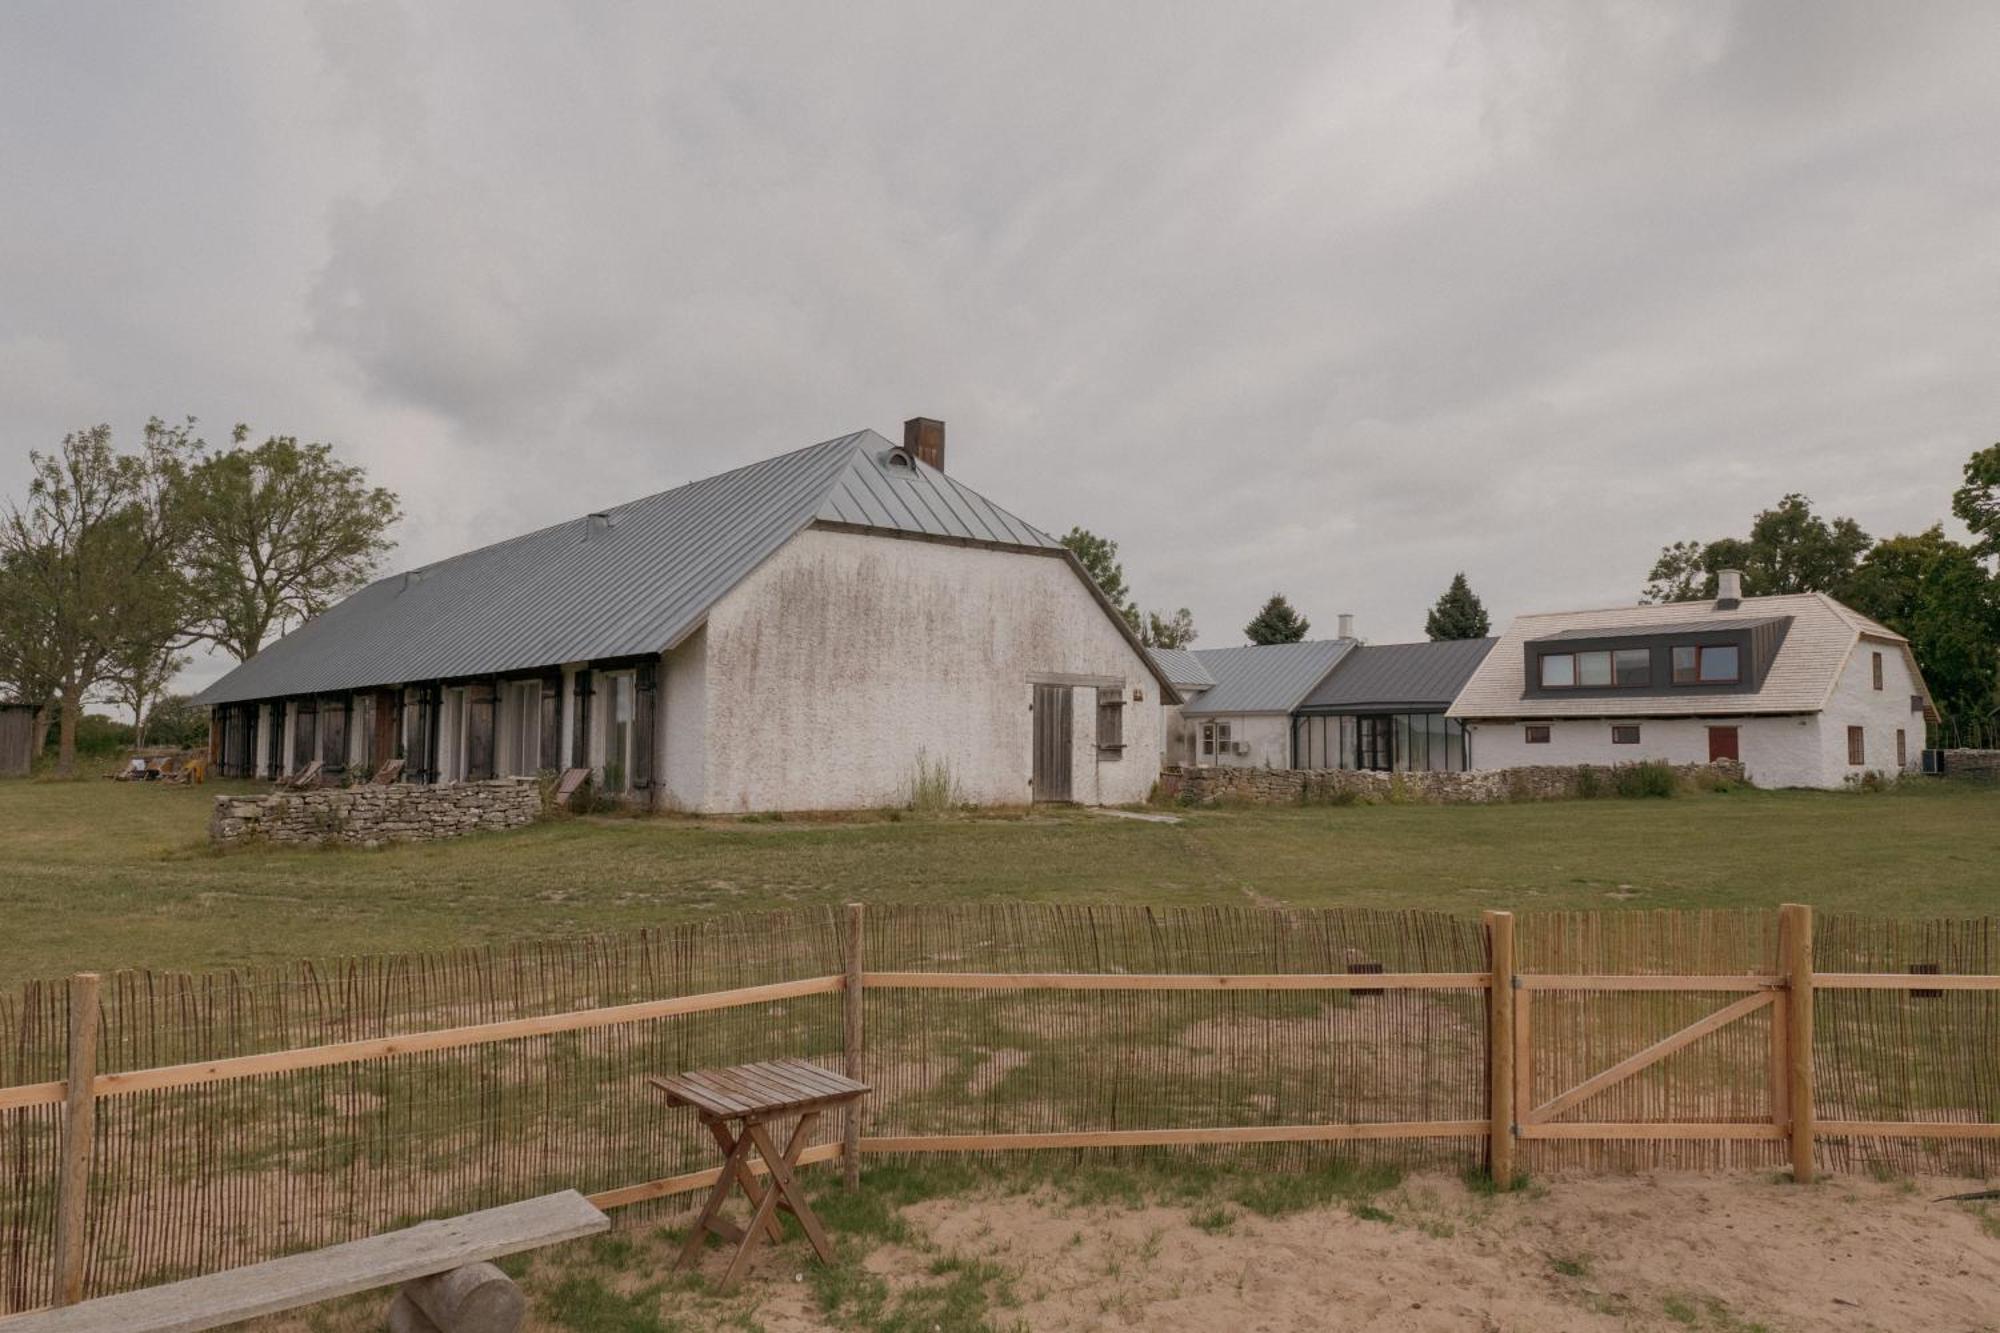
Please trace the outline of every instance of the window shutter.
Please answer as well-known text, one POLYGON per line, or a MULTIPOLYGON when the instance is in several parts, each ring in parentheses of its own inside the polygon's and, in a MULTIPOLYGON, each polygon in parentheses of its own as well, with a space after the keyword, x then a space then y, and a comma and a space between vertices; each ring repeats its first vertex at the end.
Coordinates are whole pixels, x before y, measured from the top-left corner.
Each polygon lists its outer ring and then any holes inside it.
POLYGON ((574 680, 574 723, 571 767, 589 767, 589 738, 591 719, 592 673, 587 669, 577 671, 574 680))
POLYGON ((636 667, 633 718, 632 790, 648 791, 652 786, 655 751, 657 708, 657 663, 646 663, 636 667))
POLYGON ((296 706, 293 733, 293 771, 301 771, 313 761, 317 745, 317 701, 311 697, 299 701, 296 706))
POLYGON ((1122 688, 1100 688, 1096 691, 1097 707, 1097 745, 1102 750, 1121 750, 1123 746, 1123 719, 1124 701, 1122 688))
POLYGON ((351 704, 351 695, 338 700, 323 700, 320 705, 321 714, 319 755, 326 778, 337 782, 344 773, 346 764, 348 725, 348 711, 351 704))
POLYGON ((491 779, 495 774, 495 742, 498 686, 493 682, 482 682, 467 686, 467 715, 466 778, 471 781, 491 779))
POLYGON ((544 676, 541 680, 539 766, 545 769, 560 768, 561 714, 562 675, 556 672, 544 676))

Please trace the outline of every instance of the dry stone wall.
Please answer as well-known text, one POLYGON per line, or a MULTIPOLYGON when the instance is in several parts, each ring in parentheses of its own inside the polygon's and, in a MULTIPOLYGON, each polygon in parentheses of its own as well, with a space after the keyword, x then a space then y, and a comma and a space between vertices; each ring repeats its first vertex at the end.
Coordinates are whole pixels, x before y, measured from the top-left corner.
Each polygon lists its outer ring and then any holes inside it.
MULTIPOLYGON (((1479 771, 1386 773, 1371 771, 1168 766, 1162 770, 1161 793, 1189 804, 1212 804, 1220 800, 1268 804, 1320 803, 1344 800, 1441 804, 1482 804, 1509 801, 1577 798, 1590 786, 1592 795, 1611 795, 1617 774, 1614 766, 1576 765, 1520 767, 1479 771)), ((1676 765, 1672 770, 1683 783, 1745 780, 1742 765, 1732 760, 1708 764, 1676 765)))
POLYGON ((532 779, 504 779, 471 783, 435 785, 413 784, 327 788, 253 796, 217 796, 210 820, 210 841, 225 845, 256 841, 295 845, 337 844, 371 847, 388 843, 450 839, 478 831, 520 827, 535 821, 541 813, 540 789, 532 779))
POLYGON ((1961 749, 1942 750, 1942 770, 1945 775, 1982 778, 1989 780, 2000 780, 2000 749, 1961 749))

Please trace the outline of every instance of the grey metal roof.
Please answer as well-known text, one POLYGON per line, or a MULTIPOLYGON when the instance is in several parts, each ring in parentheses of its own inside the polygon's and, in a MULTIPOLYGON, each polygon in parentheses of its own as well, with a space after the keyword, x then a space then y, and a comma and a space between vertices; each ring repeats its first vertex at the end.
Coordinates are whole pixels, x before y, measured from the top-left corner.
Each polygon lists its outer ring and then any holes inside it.
POLYGON ((1362 645, 1342 659, 1328 677, 1307 696, 1299 708, 1341 711, 1396 711, 1400 709, 1441 711, 1449 705, 1498 640, 1491 638, 1382 645, 1362 645))
POLYGON ((693 631, 720 597, 805 526, 817 522, 1033 548, 1061 549, 1054 539, 929 466, 913 462, 877 433, 864 430, 647 497, 608 511, 608 522, 579 518, 379 580, 264 649, 201 693, 197 702, 212 704, 543 667, 566 662, 662 652, 693 631))
POLYGON ((1184 707, 1185 716, 1291 712, 1356 643, 1349 638, 1283 644, 1193 650, 1193 654, 1214 677, 1216 684, 1184 707))
POLYGON ((1606 628, 1587 627, 1564 629, 1545 636, 1542 641, 1663 635, 1742 630, 1775 623, 1787 617, 1775 616, 1754 617, 1730 616, 1712 616, 1708 618, 1657 625, 1625 626, 1606 628))
POLYGON ((1210 688, 1216 683, 1215 677, 1191 650, 1151 647, 1146 650, 1158 668, 1175 686, 1198 690, 1210 688))

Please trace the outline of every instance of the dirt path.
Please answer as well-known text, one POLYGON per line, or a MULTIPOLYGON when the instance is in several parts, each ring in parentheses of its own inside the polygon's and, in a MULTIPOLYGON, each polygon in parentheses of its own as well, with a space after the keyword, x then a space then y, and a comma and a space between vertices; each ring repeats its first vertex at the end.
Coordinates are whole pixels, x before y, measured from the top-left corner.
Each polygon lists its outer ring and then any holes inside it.
MULTIPOLYGON (((1016 1305, 991 1310, 993 1326, 1051 1330, 1118 1328, 1266 1331, 1349 1329, 1404 1330, 2000 1330, 2000 1213, 1929 1201, 1963 1183, 1838 1180, 1803 1190, 1757 1178, 1658 1177, 1561 1183, 1507 1199, 1474 1195, 1454 1181, 1416 1179, 1357 1212, 1320 1210, 1271 1219, 1221 1209, 1066 1207, 1048 1195, 918 1203, 903 1212, 922 1241, 876 1249, 866 1266, 896 1289, 943 1255, 987 1261, 1009 1273, 1016 1305)), ((772 1333, 829 1329, 789 1270, 760 1275, 757 1322, 772 1333)))

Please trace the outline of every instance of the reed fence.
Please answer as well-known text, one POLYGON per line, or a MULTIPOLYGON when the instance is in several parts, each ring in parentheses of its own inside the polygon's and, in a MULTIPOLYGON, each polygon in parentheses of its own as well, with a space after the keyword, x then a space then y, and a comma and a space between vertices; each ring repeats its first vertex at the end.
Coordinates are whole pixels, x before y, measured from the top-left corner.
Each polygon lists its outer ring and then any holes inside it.
POLYGON ((807 1150, 808 1162, 939 1152, 1217 1153, 1275 1167, 1330 1154, 1425 1168, 1547 1172, 1746 1166, 1991 1173, 2000 1157, 2000 919, 1917 921, 1763 912, 1490 913, 1478 920, 1427 912, 994 905, 878 908, 725 918, 628 936, 192 975, 132 972, 31 984, 0 1004, 0 1311, 27 1309, 224 1268, 569 1186, 612 1208, 696 1190, 715 1179, 712 1151, 687 1112, 668 1111, 644 1090, 645 1074, 801 1054, 843 1064, 875 1086, 863 1112, 807 1150))

